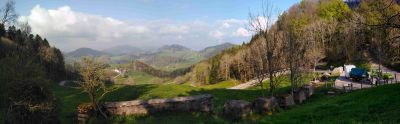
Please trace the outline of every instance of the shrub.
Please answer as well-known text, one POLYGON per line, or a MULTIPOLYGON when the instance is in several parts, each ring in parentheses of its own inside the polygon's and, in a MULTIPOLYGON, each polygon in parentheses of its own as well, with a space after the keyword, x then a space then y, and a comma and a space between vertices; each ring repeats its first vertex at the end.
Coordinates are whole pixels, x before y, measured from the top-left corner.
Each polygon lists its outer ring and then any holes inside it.
POLYGON ((25 80, 23 81, 13 82, 10 91, 9 95, 10 101, 6 115, 6 123, 33 123, 37 124, 42 123, 59 123, 58 116, 59 111, 57 102, 55 98, 48 89, 44 86, 43 81, 31 80, 25 80))

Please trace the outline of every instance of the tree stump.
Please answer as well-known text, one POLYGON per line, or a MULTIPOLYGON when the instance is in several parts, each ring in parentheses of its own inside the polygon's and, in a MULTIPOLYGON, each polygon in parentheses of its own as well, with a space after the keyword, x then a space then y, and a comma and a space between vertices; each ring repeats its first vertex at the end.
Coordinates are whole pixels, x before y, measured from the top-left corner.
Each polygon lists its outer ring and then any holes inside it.
POLYGON ((236 121, 242 119, 251 113, 251 103, 243 100, 230 100, 224 104, 223 115, 226 117, 236 121))

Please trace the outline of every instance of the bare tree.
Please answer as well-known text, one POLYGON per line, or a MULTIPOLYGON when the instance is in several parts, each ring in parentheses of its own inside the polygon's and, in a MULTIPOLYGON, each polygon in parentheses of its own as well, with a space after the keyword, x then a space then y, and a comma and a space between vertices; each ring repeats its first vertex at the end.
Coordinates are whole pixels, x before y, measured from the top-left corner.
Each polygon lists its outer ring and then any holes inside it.
POLYGON ((309 59, 312 64, 313 68, 313 75, 314 81, 316 78, 315 74, 316 68, 316 66, 319 61, 325 57, 325 50, 324 52, 325 46, 324 47, 325 42, 326 32, 325 26, 326 28, 326 23, 325 23, 321 21, 317 21, 309 25, 305 28, 305 33, 304 37, 306 38, 306 42, 309 42, 309 47, 306 54, 306 58, 309 59))
POLYGON ((101 111, 99 104, 101 99, 108 93, 112 91, 105 86, 105 80, 104 71, 105 65, 101 63, 95 62, 96 61, 90 58, 83 58, 82 61, 81 66, 80 73, 82 77, 83 81, 78 83, 83 91, 83 92, 87 93, 89 97, 94 109, 95 109, 95 112, 100 112, 100 114, 107 118, 106 114, 101 111))
POLYGON ((18 22, 18 26, 20 30, 21 30, 23 34, 28 35, 30 34, 32 29, 31 28, 31 27, 27 21, 19 23, 18 22))
POLYGON ((1 21, 1 23, 5 25, 7 24, 11 24, 11 23, 15 22, 18 17, 18 15, 15 10, 15 1, 11 0, 10 0, 6 2, 5 6, 1 9, 2 16, 1 21))
POLYGON ((261 89, 262 94, 263 98, 265 96, 264 91, 263 81, 266 79, 266 59, 264 51, 263 52, 264 47, 261 45, 257 44, 253 44, 250 49, 251 54, 250 58, 251 64, 254 74, 255 77, 257 82, 261 89))
POLYGON ((261 2, 261 11, 257 14, 253 14, 251 13, 249 14, 250 18, 249 20, 250 30, 254 31, 256 34, 260 36, 263 41, 264 39, 265 45, 266 56, 267 64, 267 68, 266 72, 269 76, 270 84, 270 92, 274 97, 274 92, 276 84, 274 77, 276 77, 276 73, 278 73, 277 67, 274 67, 273 64, 277 62, 276 50, 277 50, 280 43, 276 40, 274 32, 271 33, 270 30, 274 22, 274 18, 273 17, 275 13, 273 12, 277 12, 273 5, 271 4, 269 0, 266 0, 261 2))

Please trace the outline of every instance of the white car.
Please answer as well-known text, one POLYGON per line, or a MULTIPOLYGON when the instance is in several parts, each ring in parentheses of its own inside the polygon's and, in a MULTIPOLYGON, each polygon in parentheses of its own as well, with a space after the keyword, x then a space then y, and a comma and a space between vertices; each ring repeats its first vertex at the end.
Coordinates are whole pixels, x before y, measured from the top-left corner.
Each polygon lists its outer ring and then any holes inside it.
POLYGON ((351 69, 356 68, 356 66, 354 65, 344 65, 344 69, 345 75, 346 78, 350 78, 350 73, 351 69))

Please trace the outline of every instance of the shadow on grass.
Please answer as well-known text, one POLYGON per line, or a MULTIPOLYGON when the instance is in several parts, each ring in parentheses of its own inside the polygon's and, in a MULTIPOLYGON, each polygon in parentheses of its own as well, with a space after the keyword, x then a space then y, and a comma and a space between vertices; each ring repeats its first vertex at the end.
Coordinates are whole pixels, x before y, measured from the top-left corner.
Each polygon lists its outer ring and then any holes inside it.
POLYGON ((128 101, 138 99, 141 95, 145 94, 152 89, 156 87, 155 86, 150 84, 144 84, 142 85, 132 85, 134 86, 129 85, 120 87, 114 91, 107 94, 103 97, 102 101, 112 102, 115 101, 128 101))

